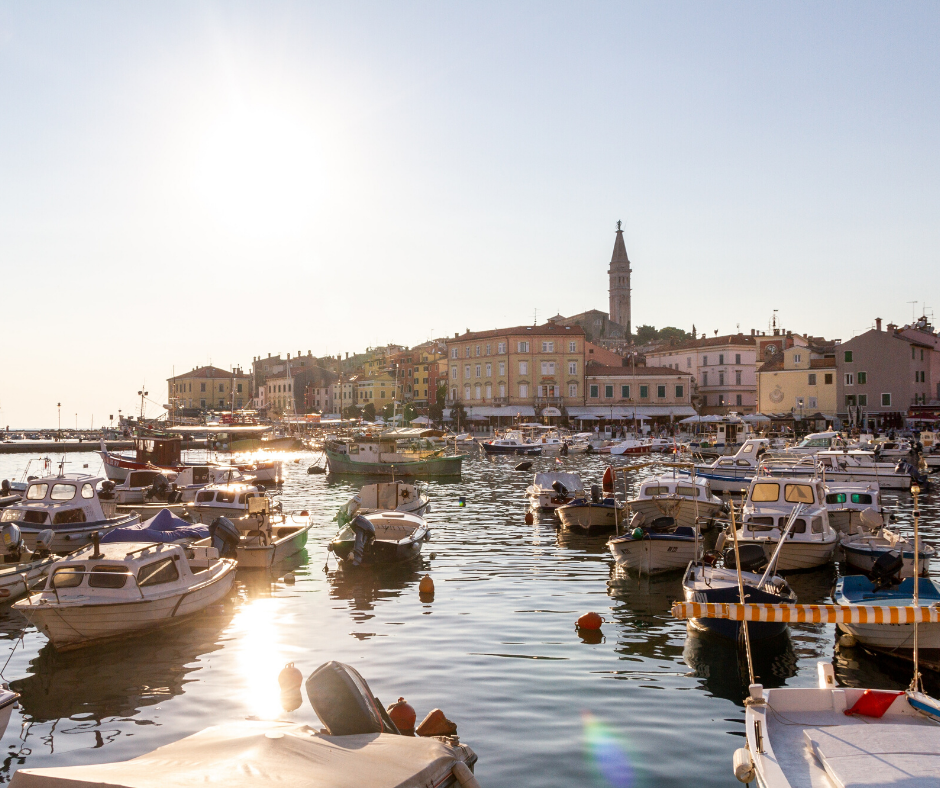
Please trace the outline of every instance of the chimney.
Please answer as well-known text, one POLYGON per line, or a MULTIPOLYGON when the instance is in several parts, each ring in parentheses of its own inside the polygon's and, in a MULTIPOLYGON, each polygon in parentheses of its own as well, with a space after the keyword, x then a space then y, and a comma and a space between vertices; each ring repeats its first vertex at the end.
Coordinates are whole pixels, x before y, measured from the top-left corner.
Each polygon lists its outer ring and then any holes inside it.
POLYGON ((897 324, 892 323, 888 323, 887 326, 887 330, 890 332, 894 332, 898 328, 897 324))
POLYGON ((750 332, 751 337, 752 336, 755 336, 755 329, 752 328, 750 332))
POLYGON ((882 319, 879 317, 875 318, 876 330, 880 332, 882 329, 882 319))
POLYGON ((459 338, 459 332, 455 332, 455 338, 459 338))

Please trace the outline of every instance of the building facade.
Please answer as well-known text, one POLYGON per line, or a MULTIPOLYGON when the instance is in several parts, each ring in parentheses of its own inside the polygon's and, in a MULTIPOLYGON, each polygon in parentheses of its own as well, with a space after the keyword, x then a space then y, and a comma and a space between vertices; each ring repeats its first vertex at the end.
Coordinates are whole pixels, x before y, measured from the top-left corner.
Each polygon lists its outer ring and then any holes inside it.
POLYGON ((587 415, 610 420, 628 420, 632 418, 642 417, 666 421, 671 421, 696 414, 692 404, 692 374, 679 370, 666 367, 628 366, 610 366, 589 362, 585 377, 585 398, 583 407, 569 409, 569 417, 587 415))
POLYGON ((168 379, 168 403, 173 412, 241 409, 251 404, 251 377, 238 366, 230 371, 212 366, 205 366, 168 379))
POLYGON ((835 346, 793 346, 781 352, 775 352, 757 369, 758 398, 758 411, 767 414, 788 412, 801 415, 811 415, 818 412, 827 417, 833 417, 838 413, 837 398, 835 346))
POLYGON ((693 399, 702 415, 719 415, 735 412, 746 414, 757 412, 757 385, 756 374, 757 346, 755 337, 741 334, 696 339, 657 349, 647 354, 647 365, 665 367, 678 370, 693 375, 695 386, 693 399))
POLYGON ((536 409, 547 407, 565 407, 583 403, 585 348, 584 332, 580 327, 548 323, 540 326, 523 326, 479 332, 468 332, 447 341, 448 379, 448 399, 450 403, 460 401, 465 405, 515 408, 522 415, 534 415, 536 409))

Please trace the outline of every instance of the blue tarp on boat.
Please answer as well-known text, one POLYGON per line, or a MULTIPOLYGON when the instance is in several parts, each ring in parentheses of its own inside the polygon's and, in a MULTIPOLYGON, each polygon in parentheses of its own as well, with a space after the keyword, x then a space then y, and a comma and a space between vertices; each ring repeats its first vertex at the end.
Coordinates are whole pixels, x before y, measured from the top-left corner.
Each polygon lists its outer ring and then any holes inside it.
POLYGON ((154 517, 137 525, 117 528, 109 532, 101 539, 101 543, 139 542, 168 543, 183 539, 203 539, 209 536, 208 526, 200 525, 194 525, 174 515, 169 509, 163 509, 154 517))

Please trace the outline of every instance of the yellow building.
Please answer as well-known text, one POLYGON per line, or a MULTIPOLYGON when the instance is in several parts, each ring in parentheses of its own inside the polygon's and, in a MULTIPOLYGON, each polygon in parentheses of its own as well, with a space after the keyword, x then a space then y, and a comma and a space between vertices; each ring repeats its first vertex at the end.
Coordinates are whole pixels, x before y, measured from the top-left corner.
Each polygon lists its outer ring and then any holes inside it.
POLYGON ((250 384, 250 376, 238 368, 229 371, 211 366, 206 366, 168 379, 168 402, 172 410, 194 409, 203 410, 237 410, 249 405, 251 401, 250 384))
POLYGON ((807 347, 793 347, 775 354, 757 370, 757 388, 758 410, 763 413, 789 413, 809 415, 818 412, 826 415, 835 415, 837 411, 836 361, 834 348, 830 346, 811 346, 807 347))
POLYGON ((377 411, 396 400, 401 404, 402 400, 402 382, 396 380, 394 372, 384 371, 372 377, 362 378, 357 381, 357 404, 362 407, 371 402, 375 407, 377 411))

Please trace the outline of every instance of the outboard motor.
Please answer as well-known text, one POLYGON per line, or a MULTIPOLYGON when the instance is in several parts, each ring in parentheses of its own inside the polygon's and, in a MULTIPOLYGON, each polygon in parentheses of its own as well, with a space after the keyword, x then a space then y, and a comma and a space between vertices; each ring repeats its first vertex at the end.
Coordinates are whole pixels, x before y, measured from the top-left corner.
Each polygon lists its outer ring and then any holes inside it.
POLYGON ((11 494, 11 490, 10 483, 8 479, 3 479, 0 483, 0 495, 7 496, 11 494))
POLYGON ((36 540, 36 546, 33 552, 33 558, 37 559, 48 558, 51 554, 51 549, 55 536, 55 532, 51 529, 45 529, 38 534, 36 540))
POLYGON ((601 503, 602 497, 602 491, 600 486, 596 485, 591 485, 591 499, 592 503, 597 504, 601 503))
POLYGON ((340 736, 382 733, 399 734, 399 730, 387 715, 383 706, 373 694, 366 681, 354 668, 339 662, 331 661, 320 666, 306 681, 305 687, 310 703, 330 736, 340 736))
POLYGON ((926 486, 929 480, 926 473, 920 471, 907 460, 900 459, 895 468, 895 473, 900 473, 909 475, 912 481, 922 486, 926 486))
POLYGON ((894 585, 900 582, 900 574, 903 567, 903 557, 899 551, 890 551, 881 555, 873 564, 870 574, 871 578, 876 590, 889 586, 894 585))
MULTIPOLYGON (((767 564, 768 560, 762 546, 758 544, 740 544, 738 550, 742 571, 755 572, 763 568, 767 564)), ((725 550, 724 557, 724 564, 726 568, 732 569, 736 568, 734 548, 730 547, 725 550)))
POLYGON ((237 558, 237 548, 240 542, 240 533, 236 527, 228 518, 218 517, 209 526, 210 541, 211 546, 217 549, 220 557, 225 558, 237 558))
POLYGON ((23 548, 23 542, 20 530, 15 524, 11 523, 3 526, 2 531, 2 540, 5 553, 4 558, 4 563, 17 563, 21 560, 23 548))
POLYGON ((115 498, 114 490, 116 485, 112 480, 107 480, 102 482, 98 496, 100 500, 111 500, 115 498))
POLYGON ((147 500, 160 499, 166 499, 170 492, 170 484, 166 476, 159 474, 154 479, 150 487, 146 493, 147 500))
POLYGON ((556 480, 551 485, 553 489, 559 496, 563 497, 567 497, 569 493, 568 489, 561 482, 556 480))
POLYGON ((353 566, 360 566, 364 557, 365 550, 374 543, 375 535, 375 529, 373 524, 363 515, 357 515, 350 524, 354 531, 355 535, 353 566))

